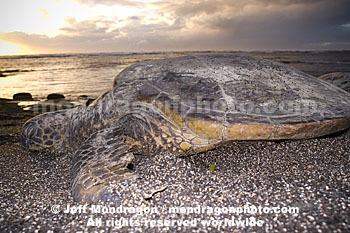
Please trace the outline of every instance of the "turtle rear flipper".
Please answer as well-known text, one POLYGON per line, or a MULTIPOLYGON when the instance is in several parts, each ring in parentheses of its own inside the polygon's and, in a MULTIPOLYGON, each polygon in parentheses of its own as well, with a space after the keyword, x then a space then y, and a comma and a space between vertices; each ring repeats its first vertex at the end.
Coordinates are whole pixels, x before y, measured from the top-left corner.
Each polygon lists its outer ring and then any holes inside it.
POLYGON ((131 146, 127 136, 123 135, 122 130, 116 127, 117 128, 106 128, 95 133, 87 140, 85 144, 78 149, 73 159, 73 177, 74 179, 72 188, 73 194, 73 199, 78 202, 85 202, 90 203, 100 201, 98 200, 106 201, 110 200, 117 201, 118 197, 114 197, 112 193, 108 190, 110 184, 127 179, 134 179, 139 177, 131 171, 128 166, 134 158, 134 156, 131 150, 131 146))

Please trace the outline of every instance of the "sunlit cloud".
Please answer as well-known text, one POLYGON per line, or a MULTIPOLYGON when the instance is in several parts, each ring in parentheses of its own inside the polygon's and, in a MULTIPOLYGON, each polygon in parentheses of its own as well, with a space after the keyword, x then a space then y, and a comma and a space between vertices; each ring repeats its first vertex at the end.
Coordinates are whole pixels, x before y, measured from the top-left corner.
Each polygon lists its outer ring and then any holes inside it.
POLYGON ((32 51, 42 52, 100 52, 131 51, 224 49, 235 50, 294 49, 350 49, 349 43, 350 39, 350 11, 348 6, 348 0, 311 0, 307 1, 301 0, 195 0, 191 1, 179 0, 175 1, 163 0, 37 0, 35 5, 28 2, 27 12, 13 7, 20 0, 13 0, 14 3, 2 3, 8 8, 5 12, 14 11, 1 16, 2 21, 12 19, 9 25, 1 25, 0 41, 25 46, 32 51), (23 21, 19 19, 22 13, 23 21))

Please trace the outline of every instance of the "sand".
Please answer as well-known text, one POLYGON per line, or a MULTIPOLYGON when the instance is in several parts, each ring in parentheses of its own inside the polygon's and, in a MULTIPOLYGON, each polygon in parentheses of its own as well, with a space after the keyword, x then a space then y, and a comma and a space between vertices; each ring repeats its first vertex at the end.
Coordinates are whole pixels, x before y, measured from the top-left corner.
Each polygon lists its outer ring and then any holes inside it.
POLYGON ((87 231, 124 232, 203 232, 346 232, 350 232, 350 131, 318 139, 291 141, 282 141, 236 142, 212 151, 181 159, 168 154, 160 154, 154 158, 138 157, 134 164, 134 170, 142 178, 131 182, 124 182, 115 188, 123 199, 119 205, 104 203, 94 206, 89 205, 85 207, 73 202, 70 189, 72 179, 70 155, 53 154, 48 151, 32 152, 21 147, 19 140, 20 126, 32 115, 27 113, 8 114, 3 112, 0 116, 0 232, 48 232, 66 231, 71 232, 87 231), (152 190, 158 190, 148 201, 144 198, 147 193, 152 195, 152 190), (111 213, 95 213, 101 206, 103 211, 111 213), (63 212, 70 205, 70 213, 63 212))

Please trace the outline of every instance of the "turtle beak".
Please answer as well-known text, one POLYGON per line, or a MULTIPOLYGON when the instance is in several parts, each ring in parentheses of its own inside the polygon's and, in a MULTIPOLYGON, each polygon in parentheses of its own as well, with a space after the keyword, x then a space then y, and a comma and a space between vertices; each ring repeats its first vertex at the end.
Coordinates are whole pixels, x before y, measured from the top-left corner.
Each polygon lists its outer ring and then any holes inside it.
POLYGON ((30 139, 34 134, 36 130, 35 131, 36 124, 30 121, 29 121, 25 123, 22 129, 21 136, 21 144, 25 147, 30 148, 31 144, 31 140, 30 139))
POLYGON ((27 147, 28 148, 30 144, 29 145, 29 141, 27 137, 22 133, 21 136, 21 142, 22 146, 27 147))

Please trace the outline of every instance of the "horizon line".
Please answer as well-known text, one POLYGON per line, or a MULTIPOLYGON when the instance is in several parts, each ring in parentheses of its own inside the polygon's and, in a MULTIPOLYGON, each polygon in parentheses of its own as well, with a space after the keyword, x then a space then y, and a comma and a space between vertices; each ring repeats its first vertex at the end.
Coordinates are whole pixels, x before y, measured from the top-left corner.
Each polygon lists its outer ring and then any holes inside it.
POLYGON ((0 58, 26 57, 52 56, 74 56, 95 55, 114 54, 119 55, 142 54, 147 54, 158 53, 156 54, 165 53, 203 53, 210 52, 208 53, 219 52, 219 53, 226 52, 246 52, 250 53, 259 52, 298 52, 350 52, 350 49, 340 49, 336 50, 334 49, 330 50, 326 49, 258 49, 246 50, 214 49, 212 50, 208 49, 204 49, 202 50, 165 50, 143 51, 133 51, 125 52, 127 51, 104 52, 68 52, 46 53, 20 54, 0 54, 0 58))

